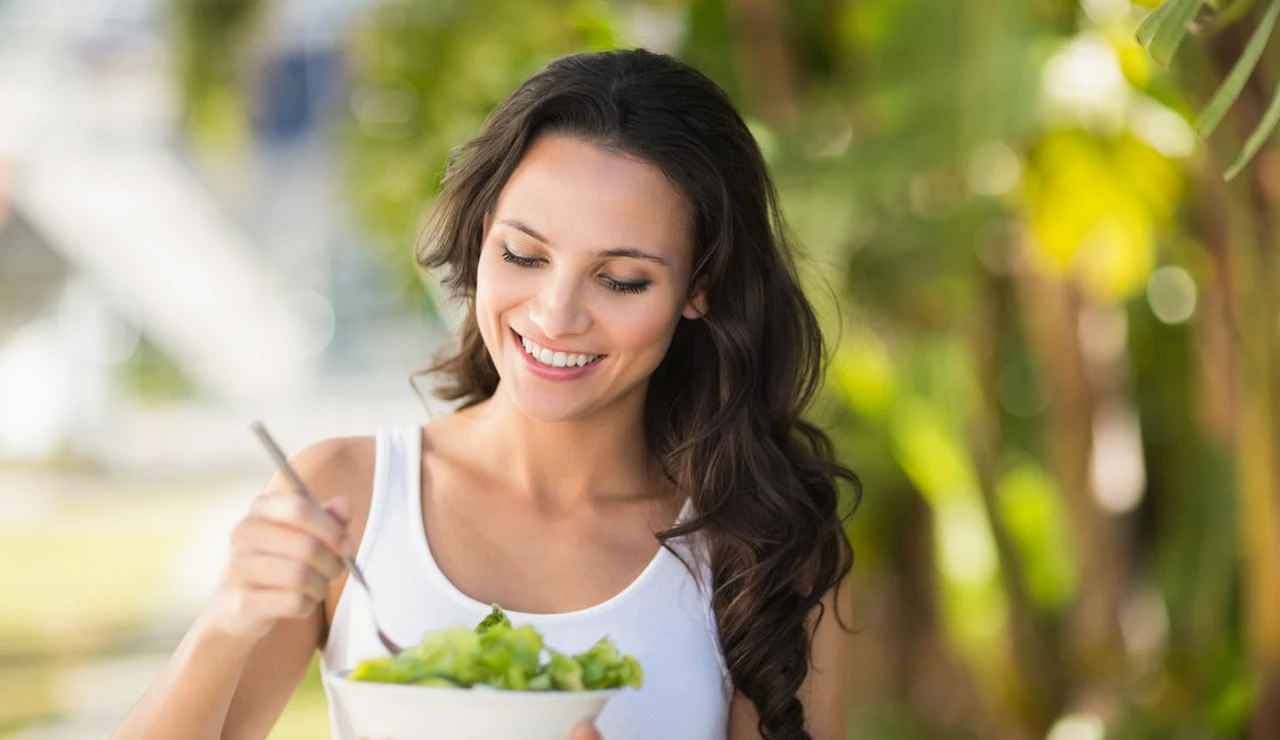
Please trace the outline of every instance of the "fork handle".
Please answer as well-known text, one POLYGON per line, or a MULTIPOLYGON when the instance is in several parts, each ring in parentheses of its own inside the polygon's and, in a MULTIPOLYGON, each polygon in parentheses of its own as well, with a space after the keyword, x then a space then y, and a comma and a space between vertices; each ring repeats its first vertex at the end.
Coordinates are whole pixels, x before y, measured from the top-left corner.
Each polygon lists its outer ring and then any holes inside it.
POLYGON ((348 569, 359 584, 368 591, 369 587, 361 571, 352 558, 344 555, 342 558, 343 565, 348 569))
MULTIPOLYGON (((262 443, 276 464, 277 468, 286 479, 295 492, 314 505, 320 507, 318 501, 314 498, 288 461, 287 457, 267 431, 261 421, 254 421, 251 425, 252 430, 262 443)), ((351 557, 344 554, 341 558, 342 563, 355 577, 358 583, 368 591, 368 585, 362 573, 351 557)))

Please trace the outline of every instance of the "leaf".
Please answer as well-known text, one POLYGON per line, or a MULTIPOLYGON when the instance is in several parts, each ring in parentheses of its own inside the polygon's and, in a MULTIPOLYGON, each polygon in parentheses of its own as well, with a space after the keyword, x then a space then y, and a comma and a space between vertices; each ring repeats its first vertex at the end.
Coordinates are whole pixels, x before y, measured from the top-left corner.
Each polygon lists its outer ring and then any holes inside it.
POLYGON ((583 682, 583 670, 581 664, 571 657, 549 649, 550 661, 544 668, 549 681, 554 688, 561 690, 582 690, 586 688, 583 682))
POLYGON ((643 682, 643 673, 639 664, 633 657, 620 654, 610 637, 602 637, 590 650, 572 657, 582 668, 581 679, 585 689, 596 689, 617 688, 628 686, 639 689, 643 682))
POLYGON ((496 626, 501 625, 508 627, 512 626, 502 609, 496 604, 492 604, 492 611, 476 626, 474 630, 477 634, 481 634, 496 626))
POLYGON ((1248 164, 1266 142, 1280 120, 1280 87, 1278 87, 1261 121, 1246 141, 1240 154, 1224 175, 1224 179, 1230 181, 1248 164))
POLYGON ((1163 19, 1168 15, 1169 11, 1172 6, 1172 2, 1164 2, 1150 12, 1140 25, 1136 33, 1136 37, 1139 43, 1144 47, 1148 45, 1163 22, 1163 19))
POLYGON ((1139 28, 1137 34, 1138 42, 1147 47, 1154 60, 1163 67, 1168 67, 1177 49, 1187 32, 1189 23, 1197 14, 1204 0, 1169 0, 1151 13, 1139 28))
POLYGON ((481 635, 478 661, 481 669, 479 681, 498 688, 517 690, 525 689, 529 680, 538 672, 540 656, 544 646, 541 635, 532 627, 527 625, 514 629, 499 623, 481 635))
POLYGON ((1280 0, 1271 0, 1270 4, 1251 37, 1246 47, 1226 78, 1197 118, 1195 128, 1202 137, 1209 137, 1221 121, 1230 107, 1235 102, 1255 67, 1269 39, 1280 12, 1280 0))

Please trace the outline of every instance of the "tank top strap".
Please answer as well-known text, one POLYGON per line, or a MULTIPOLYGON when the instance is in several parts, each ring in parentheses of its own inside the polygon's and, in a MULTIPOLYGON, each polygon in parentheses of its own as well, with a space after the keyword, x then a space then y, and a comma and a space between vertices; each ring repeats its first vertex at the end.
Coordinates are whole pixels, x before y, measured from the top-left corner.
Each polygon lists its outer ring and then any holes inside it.
POLYGON ((404 517, 416 516, 413 526, 409 527, 408 532, 415 534, 421 530, 421 522, 422 461, 423 428, 418 423, 397 428, 395 449, 398 458, 394 464, 402 479, 397 498, 402 505, 400 522, 404 522, 404 517))
POLYGON ((417 463, 418 443, 416 439, 419 426, 381 427, 376 433, 375 465, 369 512, 356 561, 363 568, 372 557, 376 544, 398 534, 397 524, 402 523, 411 506, 408 496, 416 494, 417 463))

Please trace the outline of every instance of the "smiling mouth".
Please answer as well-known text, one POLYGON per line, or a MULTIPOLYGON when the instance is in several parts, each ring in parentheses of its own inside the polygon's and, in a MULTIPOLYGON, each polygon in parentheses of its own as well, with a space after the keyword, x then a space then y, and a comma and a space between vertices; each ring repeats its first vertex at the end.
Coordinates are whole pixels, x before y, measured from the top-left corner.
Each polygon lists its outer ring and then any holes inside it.
POLYGON ((583 367, 593 364, 608 355, 600 354, 572 353, 556 352, 543 347, 520 335, 513 328, 512 332, 523 347, 526 353, 535 361, 542 365, 552 368, 564 368, 583 367))

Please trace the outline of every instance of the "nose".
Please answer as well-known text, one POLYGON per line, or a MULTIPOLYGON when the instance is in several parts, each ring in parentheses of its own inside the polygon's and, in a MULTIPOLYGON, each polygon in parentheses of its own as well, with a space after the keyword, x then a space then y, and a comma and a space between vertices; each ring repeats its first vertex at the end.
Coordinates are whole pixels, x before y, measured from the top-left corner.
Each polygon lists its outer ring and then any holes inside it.
POLYGON ((581 300, 581 284, 575 276, 567 274, 551 274, 542 286, 530 307, 530 318, 548 339, 577 335, 585 332, 591 326, 591 316, 581 300))

